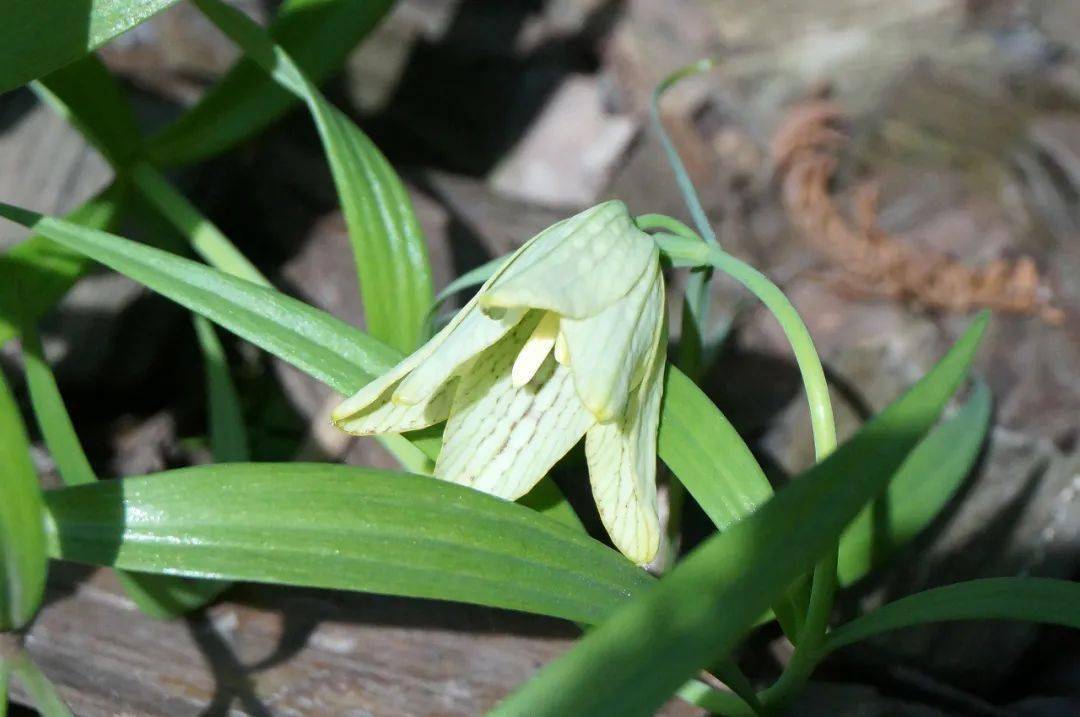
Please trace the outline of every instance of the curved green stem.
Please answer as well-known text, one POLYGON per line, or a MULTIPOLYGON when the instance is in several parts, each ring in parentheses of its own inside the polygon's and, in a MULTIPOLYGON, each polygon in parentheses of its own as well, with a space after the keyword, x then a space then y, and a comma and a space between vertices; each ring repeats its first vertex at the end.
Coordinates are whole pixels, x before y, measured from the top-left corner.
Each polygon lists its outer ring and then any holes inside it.
POLYGON ((715 63, 710 59, 703 59, 679 69, 669 75, 658 84, 653 93, 650 105, 651 118, 660 140, 664 151, 675 175, 677 184, 683 195, 698 231, 712 245, 720 245, 710 225, 695 188, 675 147, 664 127, 660 117, 659 102, 664 93, 684 78, 712 69, 715 63))
MULTIPOLYGON (((825 373, 807 328, 795 308, 779 288, 760 272, 715 246, 704 245, 686 226, 674 219, 645 215, 643 225, 672 231, 676 236, 654 236, 661 250, 671 258, 688 262, 700 261, 726 273, 758 297, 779 322, 794 353, 807 397, 817 462, 823 460, 836 446, 835 424, 825 373)), ((763 701, 767 709, 771 710, 786 703, 807 680, 817 662, 818 648, 824 639, 836 587, 838 545, 815 568, 806 619, 799 633, 795 651, 789 664, 777 683, 763 693, 763 701)))

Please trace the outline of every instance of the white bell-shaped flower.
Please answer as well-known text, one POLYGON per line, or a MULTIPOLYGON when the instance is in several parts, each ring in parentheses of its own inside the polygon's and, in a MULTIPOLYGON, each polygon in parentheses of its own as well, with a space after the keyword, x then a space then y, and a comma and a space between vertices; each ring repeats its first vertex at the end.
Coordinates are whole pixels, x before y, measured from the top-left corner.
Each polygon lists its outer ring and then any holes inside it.
POLYGON ((334 410, 333 422, 346 432, 362 435, 410 431, 447 421, 434 476, 514 501, 526 493, 584 436, 592 490, 602 519, 616 547, 641 565, 655 557, 660 537, 655 481, 657 431, 665 361, 664 284, 654 241, 635 226, 623 202, 609 201, 558 223, 533 238, 510 257, 442 331, 384 375, 370 383, 334 410))

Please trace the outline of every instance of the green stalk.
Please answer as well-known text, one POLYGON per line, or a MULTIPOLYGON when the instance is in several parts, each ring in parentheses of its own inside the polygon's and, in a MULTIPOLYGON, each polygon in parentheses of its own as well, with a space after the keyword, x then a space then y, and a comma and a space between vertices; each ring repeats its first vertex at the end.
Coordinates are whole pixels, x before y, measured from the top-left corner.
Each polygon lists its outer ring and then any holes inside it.
MULTIPOLYGON (((671 258, 692 263, 698 261, 725 272, 758 297, 779 323, 793 351, 802 379, 808 403, 814 443, 816 461, 821 462, 836 446, 835 423, 825 373, 809 332, 797 311, 783 292, 762 273, 715 246, 709 246, 693 236, 688 227, 670 218, 660 220, 651 215, 645 218, 648 225, 673 231, 678 235, 670 239, 663 236, 656 237, 659 246, 671 258)), ((815 567, 805 622, 799 631, 794 654, 779 680, 763 694, 763 702, 770 711, 782 706, 805 684, 817 662, 816 654, 824 639, 835 593, 838 545, 815 567)))
POLYGON ((194 251, 210 265, 233 275, 264 286, 270 286, 270 282, 215 225, 204 216, 153 166, 145 162, 137 162, 129 169, 128 174, 141 194, 188 239, 194 251))

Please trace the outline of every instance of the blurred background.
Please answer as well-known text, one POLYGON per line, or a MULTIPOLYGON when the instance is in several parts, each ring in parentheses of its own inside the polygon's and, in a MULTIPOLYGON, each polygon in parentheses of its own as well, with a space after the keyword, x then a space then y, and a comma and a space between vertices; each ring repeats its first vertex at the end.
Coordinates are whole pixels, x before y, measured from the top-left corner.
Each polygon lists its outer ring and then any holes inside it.
MULTIPOLYGON (((930 368, 980 307, 997 309, 977 365, 995 395, 994 425, 978 467, 952 505, 911 550, 840 600, 846 614, 916 590, 975 577, 1022 575, 1077 578, 1080 549, 1080 3, 1057 0, 402 0, 327 86, 329 97, 358 120, 405 178, 427 236, 439 288, 474 266, 509 251, 552 222, 609 197, 621 198, 636 213, 687 214, 647 114, 650 94, 666 73, 704 56, 718 59, 716 70, 680 84, 664 98, 662 114, 725 248, 767 273, 788 292, 809 326, 833 380, 842 437, 930 368)), ((29 645, 78 714, 144 714, 469 715, 481 712, 570 644, 576 631, 556 621, 479 608, 324 592, 242 586, 187 622, 159 623, 139 615, 106 573, 59 565, 29 645)), ((208 460, 201 362, 185 312, 117 274, 101 272, 81 281, 43 325, 47 350, 87 451, 102 476, 135 475, 208 460)), ((968 623, 902 631, 831 657, 793 713, 813 715, 1080 715, 1080 639, 1073 633, 1027 624, 968 623)), ((280 287, 349 321, 362 322, 349 243, 319 139, 305 111, 297 111, 230 153, 173 175, 188 196, 280 287)), ((714 354, 705 374, 707 390, 780 483, 812 462, 810 433, 797 372, 776 324, 730 281, 714 281, 714 354)), ((236 59, 236 50, 193 7, 181 3, 105 47, 99 54, 130 90, 146 132, 166 126, 236 59)), ((108 165, 66 123, 25 89, 0 96, 0 198, 47 214, 68 211, 110 182, 108 165)), ((347 440, 326 425, 335 398, 326 387, 229 338, 258 460, 295 456, 382 466, 394 464, 373 442, 347 440)), ((743 659, 752 676, 770 678, 789 654, 777 633, 767 631, 750 642, 743 659)), ((17 346, 8 345, 0 358, 17 386, 21 378, 17 346)), ((261 20, 271 16, 276 3, 245 0, 235 3, 261 20)), ((708 522, 690 506, 687 545, 701 538, 708 522)), ((0 249, 25 236, 7 223, 0 230, 0 249)), ((148 225, 134 223, 119 232, 137 237, 148 225)), ((701 713, 672 702, 668 715, 701 713)), ((51 471, 47 452, 37 451, 39 469, 51 471)))

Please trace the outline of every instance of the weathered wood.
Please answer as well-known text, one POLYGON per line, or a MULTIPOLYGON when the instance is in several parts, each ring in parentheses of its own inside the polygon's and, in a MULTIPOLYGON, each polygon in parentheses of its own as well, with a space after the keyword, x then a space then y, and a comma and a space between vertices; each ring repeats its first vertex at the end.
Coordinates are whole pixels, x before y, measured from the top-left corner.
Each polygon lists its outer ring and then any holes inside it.
MULTIPOLYGON (((578 631, 563 621, 457 604, 337 592, 254 585, 237 586, 218 604, 193 617, 162 622, 142 615, 122 592, 111 571, 54 562, 45 606, 27 638, 26 648, 79 716, 222 715, 436 715, 448 717, 481 714, 570 645, 578 631)), ((687 705, 673 702, 664 715, 701 714, 687 705)), ((12 698, 27 700, 16 682, 12 698)))

